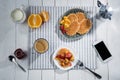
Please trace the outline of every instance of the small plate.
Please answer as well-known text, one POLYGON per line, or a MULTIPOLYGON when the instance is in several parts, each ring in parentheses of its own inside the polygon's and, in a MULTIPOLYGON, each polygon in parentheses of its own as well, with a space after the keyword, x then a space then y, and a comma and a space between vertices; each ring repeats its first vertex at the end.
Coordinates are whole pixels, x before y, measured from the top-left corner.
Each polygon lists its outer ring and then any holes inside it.
MULTIPOLYGON (((85 14, 86 18, 90 19, 88 18, 90 18, 87 13, 87 12, 84 11, 84 10, 77 8, 73 8, 75 9, 71 9, 64 13, 61 19, 60 19, 61 21, 63 17, 68 15, 72 13, 74 13, 81 12, 85 14)), ((82 34, 77 34, 73 36, 70 36, 66 34, 63 34, 61 30, 60 29, 59 27, 60 33, 65 39, 74 40, 76 40, 81 38, 86 34, 80 35, 82 34)), ((87 31, 86 35, 88 33, 87 31)))
POLYGON ((75 66, 78 60, 75 55, 75 51, 73 51, 73 49, 66 47, 68 46, 64 47, 66 46, 62 46, 58 48, 54 53, 52 58, 55 64, 59 69, 64 70, 69 70, 75 66), (74 58, 74 61, 72 62, 72 66, 64 68, 65 67, 60 66, 59 62, 56 60, 55 61, 55 57, 56 57, 59 50, 63 48, 67 48, 69 50, 71 50, 69 51, 73 54, 74 58))

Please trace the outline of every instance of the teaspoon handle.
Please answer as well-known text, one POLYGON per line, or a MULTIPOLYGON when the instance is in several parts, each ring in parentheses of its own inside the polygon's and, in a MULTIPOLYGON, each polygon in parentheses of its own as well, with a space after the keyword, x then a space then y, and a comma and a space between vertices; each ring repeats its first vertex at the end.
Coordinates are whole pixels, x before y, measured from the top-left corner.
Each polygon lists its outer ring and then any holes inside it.
POLYGON ((21 69, 25 72, 27 71, 19 64, 14 60, 13 62, 21 69))
POLYGON ((99 79, 103 78, 102 77, 102 76, 98 74, 95 72, 94 72, 88 68, 86 66, 85 68, 91 72, 92 74, 93 72, 93 76, 94 75, 99 79))
POLYGON ((18 67, 19 66, 25 73, 26 71, 21 65, 17 63, 18 67))

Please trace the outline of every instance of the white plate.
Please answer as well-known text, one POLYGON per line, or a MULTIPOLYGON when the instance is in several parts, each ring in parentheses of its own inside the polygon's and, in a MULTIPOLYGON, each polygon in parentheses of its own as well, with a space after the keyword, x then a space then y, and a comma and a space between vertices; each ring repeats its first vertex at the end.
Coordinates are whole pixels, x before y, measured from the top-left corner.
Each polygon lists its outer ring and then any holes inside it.
POLYGON ((52 58, 55 64, 59 69, 64 70, 69 70, 74 67, 77 63, 78 59, 76 58, 75 51, 71 48, 64 46, 62 46, 58 48, 54 53, 52 58), (59 50, 63 48, 67 48, 69 50, 71 50, 69 51, 73 54, 74 58, 74 61, 72 62, 72 66, 64 68, 65 67, 60 66, 59 62, 55 59, 56 56, 59 50))

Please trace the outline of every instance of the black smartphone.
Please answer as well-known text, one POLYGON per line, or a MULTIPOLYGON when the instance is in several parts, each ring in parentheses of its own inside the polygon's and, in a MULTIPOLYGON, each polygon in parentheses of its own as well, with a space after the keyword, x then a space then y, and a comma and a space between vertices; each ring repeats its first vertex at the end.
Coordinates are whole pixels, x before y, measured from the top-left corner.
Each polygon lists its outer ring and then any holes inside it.
POLYGON ((112 56, 106 45, 103 41, 96 41, 93 45, 96 51, 97 52, 100 59, 101 60, 104 62, 106 62, 112 59, 112 56))

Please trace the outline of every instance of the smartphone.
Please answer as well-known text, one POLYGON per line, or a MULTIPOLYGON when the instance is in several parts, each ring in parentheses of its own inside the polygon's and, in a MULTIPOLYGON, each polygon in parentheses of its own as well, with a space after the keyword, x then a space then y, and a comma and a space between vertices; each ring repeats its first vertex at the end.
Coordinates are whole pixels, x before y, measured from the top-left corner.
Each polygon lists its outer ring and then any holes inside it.
POLYGON ((105 41, 95 41, 97 42, 93 43, 94 49, 95 47, 95 51, 98 53, 98 57, 99 57, 101 61, 106 62, 107 62, 112 59, 112 56, 105 43, 103 42, 105 41))

